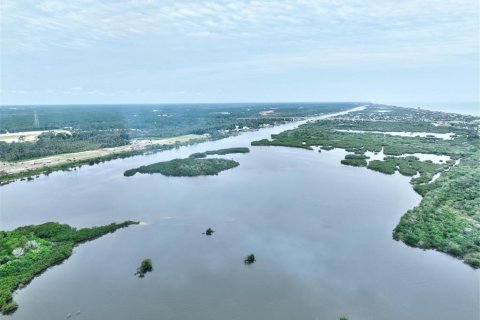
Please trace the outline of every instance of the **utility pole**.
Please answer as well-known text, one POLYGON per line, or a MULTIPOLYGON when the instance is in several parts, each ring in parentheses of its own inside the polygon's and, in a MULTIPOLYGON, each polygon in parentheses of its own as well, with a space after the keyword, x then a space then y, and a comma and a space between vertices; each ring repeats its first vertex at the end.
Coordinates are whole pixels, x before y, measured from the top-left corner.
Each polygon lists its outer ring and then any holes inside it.
POLYGON ((34 110, 34 117, 33 124, 34 128, 38 128, 39 126, 39 120, 37 114, 36 110, 35 112, 34 110))

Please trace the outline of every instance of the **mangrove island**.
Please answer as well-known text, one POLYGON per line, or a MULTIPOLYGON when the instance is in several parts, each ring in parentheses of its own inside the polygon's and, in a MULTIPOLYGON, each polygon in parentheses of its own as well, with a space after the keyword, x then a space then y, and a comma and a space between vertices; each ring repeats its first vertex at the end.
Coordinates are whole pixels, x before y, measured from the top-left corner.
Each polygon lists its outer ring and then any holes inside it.
POLYGON ((217 175, 218 173, 238 166, 239 163, 233 160, 217 158, 206 159, 192 158, 186 158, 182 159, 175 159, 168 161, 160 162, 125 171, 123 176, 132 176, 137 173, 147 174, 160 173, 166 176, 185 177, 189 177, 209 175, 217 175))

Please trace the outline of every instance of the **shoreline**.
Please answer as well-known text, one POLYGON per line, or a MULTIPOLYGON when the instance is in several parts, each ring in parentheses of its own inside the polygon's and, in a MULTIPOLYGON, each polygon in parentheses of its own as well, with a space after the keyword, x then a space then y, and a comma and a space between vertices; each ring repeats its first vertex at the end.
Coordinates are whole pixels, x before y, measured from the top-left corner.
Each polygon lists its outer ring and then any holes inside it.
MULTIPOLYGON (((220 137, 214 137, 203 135, 188 135, 159 139, 148 139, 136 140, 142 143, 130 143, 129 145, 111 148, 104 148, 74 153, 61 154, 40 158, 16 162, 0 162, 0 186, 8 184, 20 180, 30 180, 43 174, 48 175, 53 172, 58 171, 67 171, 85 165, 94 165, 102 162, 130 157, 140 155, 151 152, 155 153, 182 146, 231 137, 242 132, 236 132, 220 137)), ((362 105, 344 111, 313 116, 304 118, 300 120, 289 122, 290 124, 294 123, 296 127, 307 122, 319 120, 346 114, 365 109, 367 105, 362 105)), ((261 130, 264 128, 259 128, 251 131, 256 131, 261 130)))

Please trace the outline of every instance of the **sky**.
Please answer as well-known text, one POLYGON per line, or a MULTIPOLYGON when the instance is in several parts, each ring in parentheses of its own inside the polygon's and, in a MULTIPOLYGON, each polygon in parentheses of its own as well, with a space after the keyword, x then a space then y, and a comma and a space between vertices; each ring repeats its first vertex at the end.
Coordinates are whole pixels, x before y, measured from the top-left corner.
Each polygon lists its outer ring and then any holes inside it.
POLYGON ((27 104, 156 103, 333 101, 365 101, 402 104, 413 102, 479 101, 480 84, 479 41, 479 2, 475 0, 342 0, 209 1, 95 0, 60 1, 51 0, 1 0, 0 58, 1 66, 0 105, 27 104))

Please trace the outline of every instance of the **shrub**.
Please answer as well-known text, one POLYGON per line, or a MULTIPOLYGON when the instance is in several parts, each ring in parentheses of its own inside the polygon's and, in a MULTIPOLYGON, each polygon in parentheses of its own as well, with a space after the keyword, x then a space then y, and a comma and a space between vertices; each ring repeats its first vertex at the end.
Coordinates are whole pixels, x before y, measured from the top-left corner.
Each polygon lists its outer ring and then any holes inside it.
POLYGON ((251 264, 255 262, 256 260, 255 256, 253 253, 248 255, 244 258, 244 263, 247 264, 251 264))

